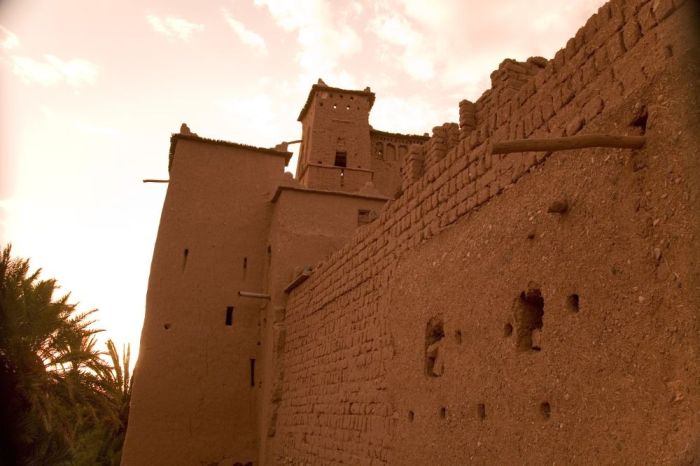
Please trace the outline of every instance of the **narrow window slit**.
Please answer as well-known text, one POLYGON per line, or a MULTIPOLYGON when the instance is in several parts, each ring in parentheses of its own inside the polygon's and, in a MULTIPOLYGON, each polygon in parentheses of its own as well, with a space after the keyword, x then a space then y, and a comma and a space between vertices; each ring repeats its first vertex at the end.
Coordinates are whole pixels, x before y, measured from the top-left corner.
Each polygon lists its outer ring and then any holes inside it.
POLYGON ((551 415, 551 407, 549 403, 547 402, 542 402, 540 405, 540 412, 542 416, 545 420, 549 419, 551 415))
POLYGON ((183 259, 182 270, 184 271, 186 267, 188 258, 189 250, 188 248, 185 248, 183 254, 183 259))
POLYGON ((483 421, 486 417, 486 411, 485 404, 481 403, 479 403, 477 407, 478 415, 479 419, 483 421))
POLYGON ((228 306, 226 310, 226 318, 225 320, 226 326, 232 326, 233 319, 233 315, 234 307, 232 306, 228 306))
POLYGON ((251 387, 255 387, 255 364, 256 360, 254 359, 250 359, 250 383, 251 387))

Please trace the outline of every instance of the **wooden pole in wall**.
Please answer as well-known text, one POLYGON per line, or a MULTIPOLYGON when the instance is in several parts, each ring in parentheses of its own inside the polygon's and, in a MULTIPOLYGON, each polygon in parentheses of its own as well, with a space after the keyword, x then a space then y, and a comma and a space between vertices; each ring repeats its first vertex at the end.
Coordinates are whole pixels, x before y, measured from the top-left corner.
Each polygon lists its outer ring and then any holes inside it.
POLYGON ((239 290, 238 295, 242 297, 254 298, 263 299, 271 299, 271 296, 268 294, 253 292, 240 291, 239 290))
POLYGON ((504 154, 516 152, 542 151, 551 152, 555 151, 597 147, 604 147, 638 149, 643 147, 646 140, 646 136, 620 136, 597 134, 588 134, 566 137, 562 137, 538 139, 526 139, 498 142, 494 143, 492 149, 492 154, 504 154))
POLYGON ((153 179, 143 179, 143 183, 169 183, 169 180, 153 179))

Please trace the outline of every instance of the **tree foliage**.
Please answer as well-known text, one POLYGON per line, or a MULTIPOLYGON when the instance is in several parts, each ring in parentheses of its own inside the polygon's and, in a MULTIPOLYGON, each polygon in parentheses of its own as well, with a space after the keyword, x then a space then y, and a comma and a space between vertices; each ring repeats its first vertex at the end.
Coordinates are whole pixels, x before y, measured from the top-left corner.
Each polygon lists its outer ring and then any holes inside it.
POLYGON ((29 260, 13 258, 9 244, 0 252, 0 401, 0 465, 71 465, 118 464, 127 422, 132 380, 129 367, 130 350, 124 347, 121 358, 113 342, 108 339, 106 351, 99 351, 96 335, 102 331, 94 328, 93 311, 78 312, 75 304, 69 303, 69 293, 55 299, 58 287, 54 279, 40 280, 40 269, 31 273, 29 260))

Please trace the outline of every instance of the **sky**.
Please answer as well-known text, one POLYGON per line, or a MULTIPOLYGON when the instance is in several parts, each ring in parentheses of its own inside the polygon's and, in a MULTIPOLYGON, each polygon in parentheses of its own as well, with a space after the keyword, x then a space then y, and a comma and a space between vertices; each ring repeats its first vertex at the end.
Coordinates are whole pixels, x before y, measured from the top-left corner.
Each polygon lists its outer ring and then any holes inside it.
MULTIPOLYGON (((465 98, 476 100, 490 85, 489 75, 504 58, 551 57, 604 2, 600 0, 433 0, 58 0, 0 0, 0 245, 12 243, 14 255, 30 258, 34 267, 42 267, 44 278, 54 277, 82 310, 97 308, 98 326, 119 345, 131 343, 133 361, 138 350, 149 270, 166 184, 142 184, 144 178, 167 179, 169 137, 184 122, 200 136, 267 147, 300 138, 301 128, 296 119, 311 86, 321 77, 330 86, 357 89, 369 86, 377 95, 369 123, 379 130, 422 134, 443 123, 458 121, 458 102, 465 98)), ((294 172, 295 157, 287 169, 294 172)))

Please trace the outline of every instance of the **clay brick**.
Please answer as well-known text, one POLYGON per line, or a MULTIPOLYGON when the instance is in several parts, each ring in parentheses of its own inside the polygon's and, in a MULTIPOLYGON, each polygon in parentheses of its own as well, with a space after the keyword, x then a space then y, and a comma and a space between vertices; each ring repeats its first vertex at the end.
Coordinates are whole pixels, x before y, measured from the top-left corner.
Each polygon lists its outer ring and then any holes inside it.
POLYGON ((524 118, 523 120, 525 137, 527 137, 531 134, 533 130, 532 115, 531 113, 527 113, 524 118))
POLYGON ((622 8, 618 2, 610 2, 610 19, 609 24, 612 29, 616 31, 622 28, 625 23, 625 19, 624 14, 622 8))
POLYGON ((676 7, 674 4, 673 0, 653 0, 651 4, 651 10, 657 22, 660 22, 667 18, 673 12, 676 7))
POLYGON ((571 76, 569 81, 574 92, 574 93, 580 91, 583 87, 583 79, 582 75, 581 70, 579 67, 571 76))
POLYGON ((584 87, 590 83, 597 75, 595 65, 595 61, 593 57, 585 62, 581 68, 581 80, 584 87))
POLYGON ((590 43, 593 39, 595 35, 598 30, 598 15, 599 14, 595 13, 588 19, 583 28, 584 43, 590 43))
POLYGON ((597 28, 598 30, 602 29, 607 26, 610 19, 611 18, 610 3, 606 3, 598 9, 596 16, 597 28))
POLYGON ((540 106, 537 106, 532 112, 532 123, 533 129, 537 129, 541 127, 544 122, 542 111, 540 106))
POLYGON ((554 74, 556 74, 560 72, 563 67, 565 63, 565 54, 564 49, 561 49, 556 52, 554 57, 552 60, 552 65, 554 74))
POLYGON ((575 94, 570 81, 568 81, 562 84, 561 91, 561 106, 563 107, 567 105, 574 98, 575 94))
POLYGON ((595 118, 598 114, 602 112, 604 105, 603 100, 599 96, 595 96, 584 106, 583 111, 583 115, 586 121, 589 122, 595 118))
POLYGON ((477 192, 476 201, 477 205, 480 205, 484 203, 489 199, 490 195, 489 188, 485 187, 483 188, 477 192))
POLYGON ((540 107, 540 111, 543 121, 545 122, 551 118, 554 113, 552 100, 552 96, 544 94, 541 98, 540 107))
POLYGON ((620 57, 625 54, 626 50, 623 41, 622 33, 618 32, 612 36, 607 43, 607 48, 608 56, 611 62, 616 61, 620 57))
POLYGON ((638 42, 641 37, 641 29, 639 23, 635 20, 630 21, 624 26, 622 35, 623 37, 623 42, 626 50, 629 50, 638 42))
POLYGON ((566 135, 569 136, 575 135, 577 133, 581 130, 584 124, 584 118, 580 116, 575 116, 566 126, 566 135))
POLYGON ((610 62, 608 58, 608 51, 606 47, 601 47, 596 50, 594 57, 594 62, 596 70, 599 72, 603 70, 608 66, 610 62))
POLYGON ((653 3, 646 3, 640 10, 637 16, 641 29, 643 35, 647 34, 650 30, 656 26, 657 22, 655 17, 652 12, 652 7, 653 3))
POLYGON ((584 31, 584 27, 580 27, 574 36, 575 47, 577 52, 582 49, 585 43, 584 31))

